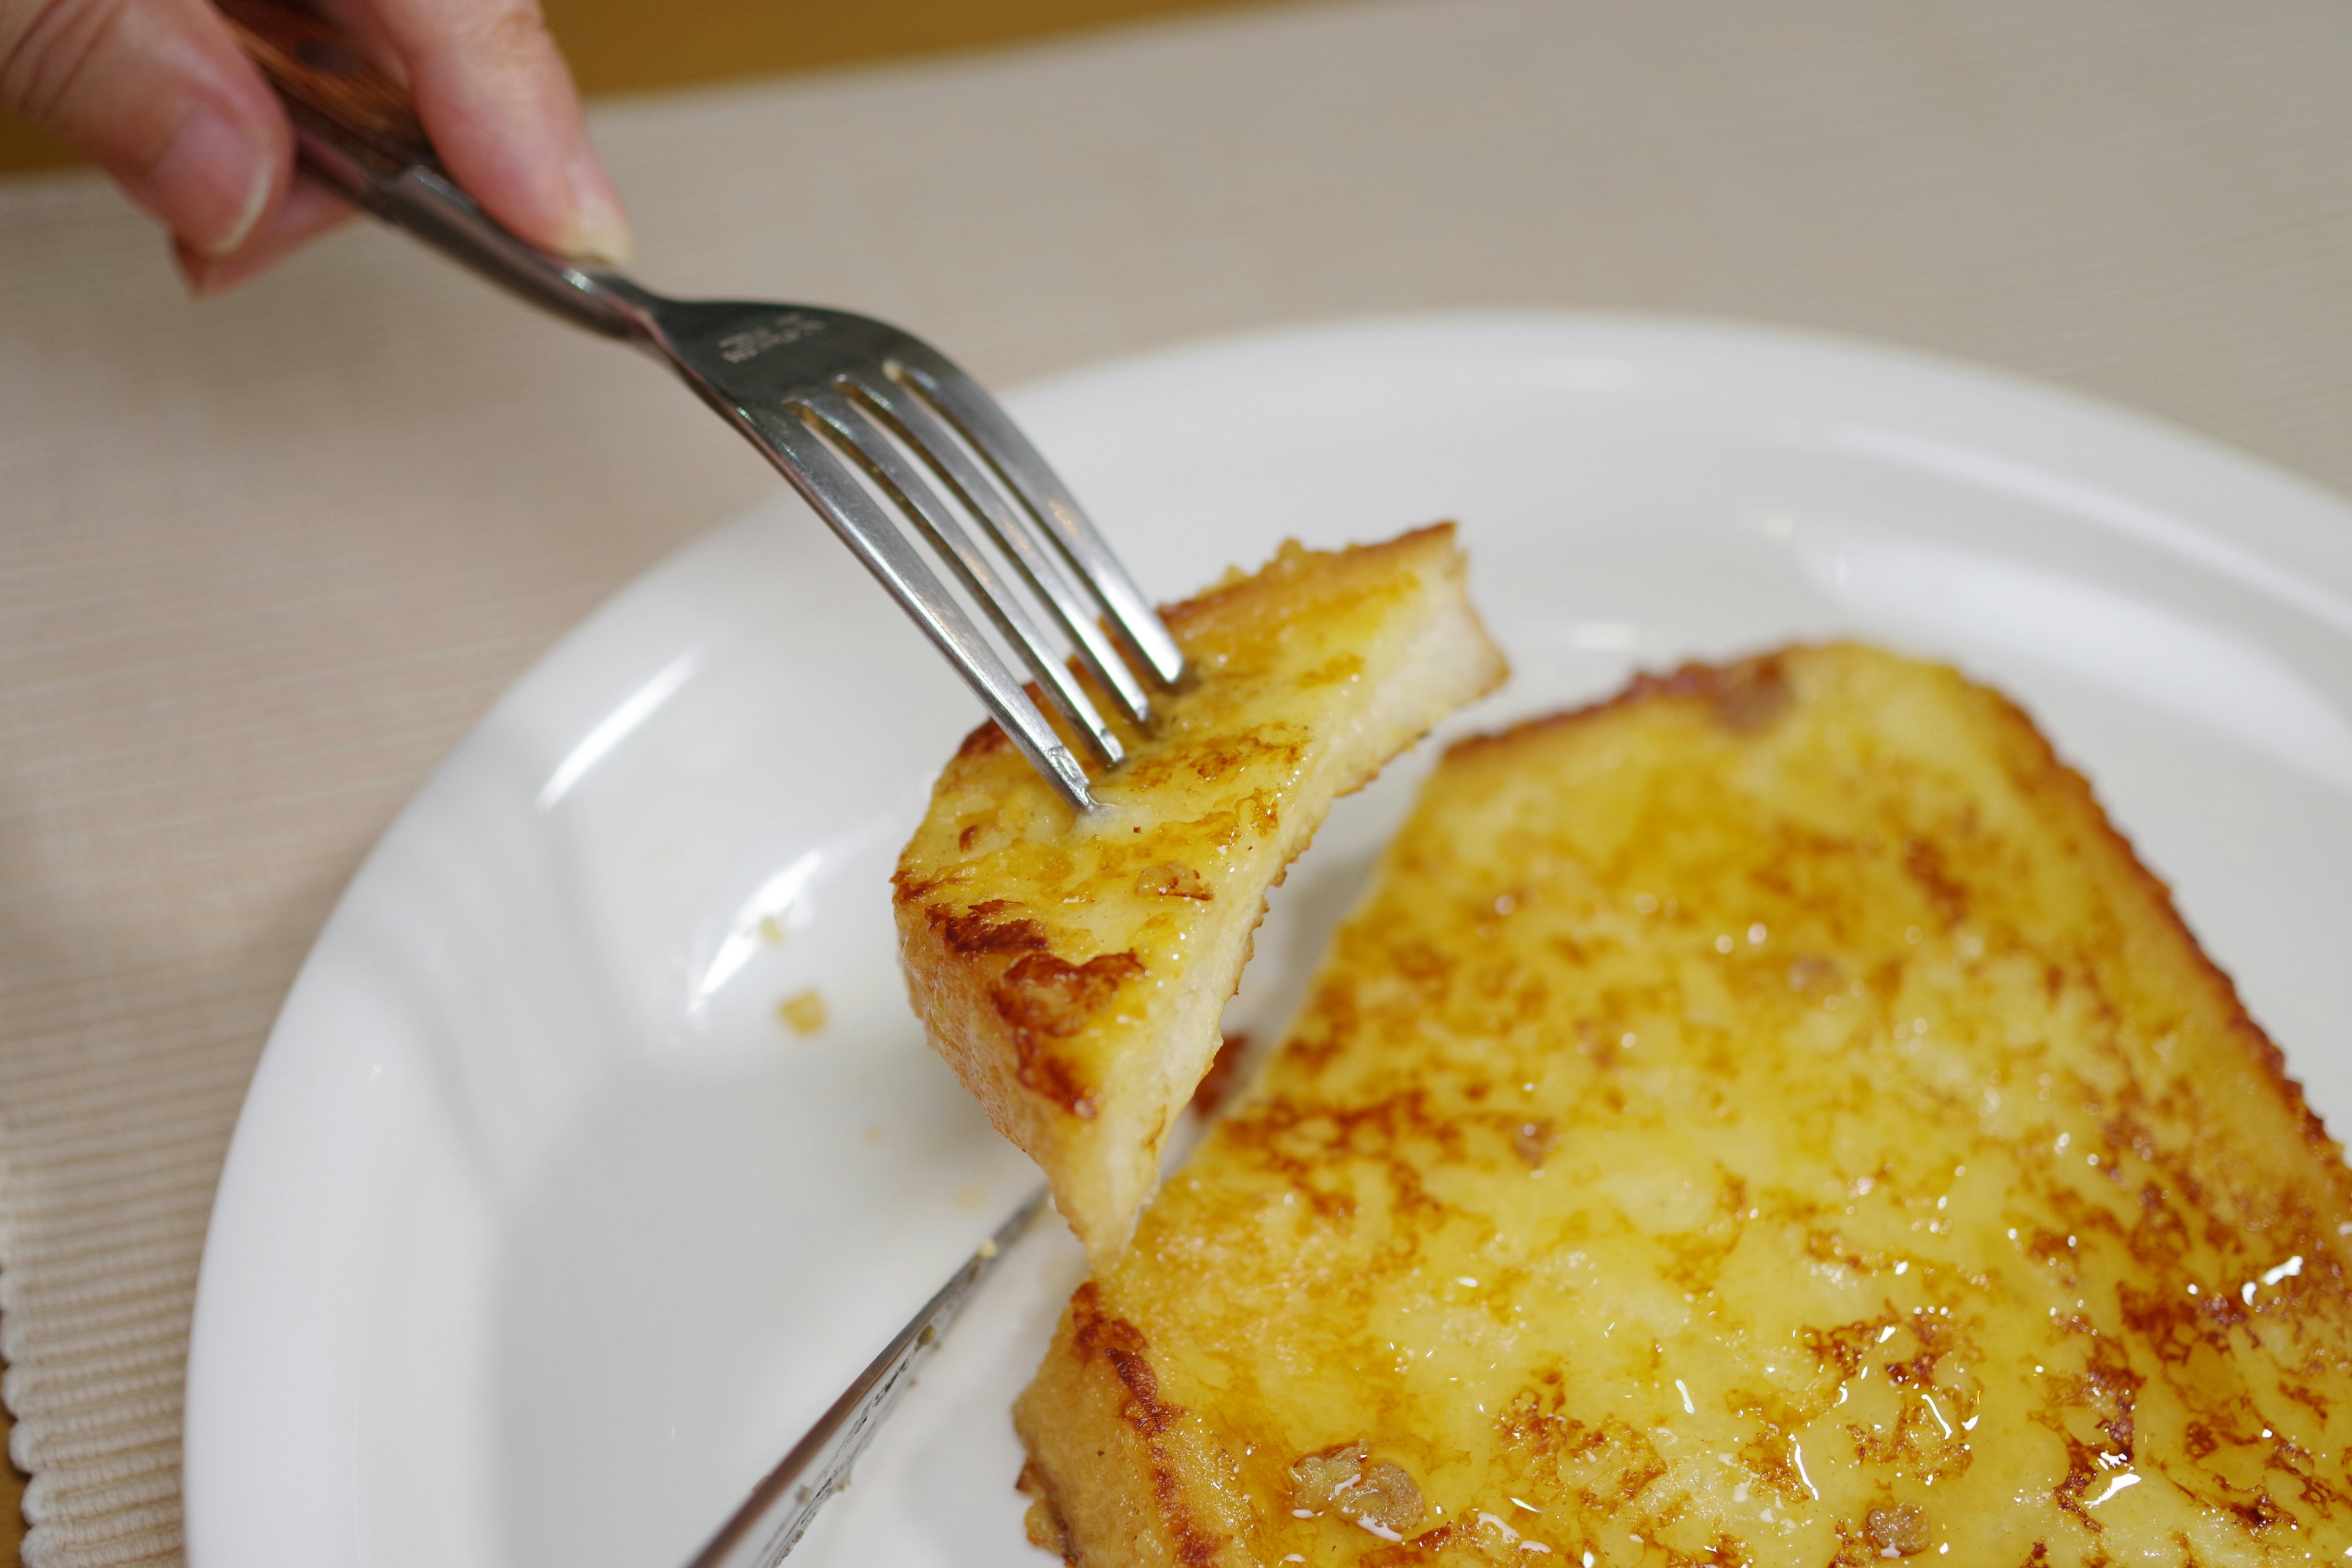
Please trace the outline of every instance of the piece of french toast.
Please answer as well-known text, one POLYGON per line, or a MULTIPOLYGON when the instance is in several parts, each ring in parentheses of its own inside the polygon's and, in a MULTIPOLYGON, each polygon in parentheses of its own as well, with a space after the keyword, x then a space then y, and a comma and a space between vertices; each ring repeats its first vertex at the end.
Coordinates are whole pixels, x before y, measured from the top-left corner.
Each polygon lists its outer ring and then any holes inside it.
POLYGON ((1506 666, 1467 600, 1466 563, 1447 523, 1379 544, 1324 552, 1287 543, 1268 565, 1162 612, 1192 671, 1151 734, 1122 731, 1129 760, 1094 782, 1097 809, 1075 814, 989 724, 974 731, 938 780, 927 814, 893 874, 902 967, 929 1036, 996 1125, 1044 1167, 1058 1206, 1099 1267, 1116 1258, 1157 1178, 1161 1141, 1218 1052, 1220 1013, 1237 985, 1268 890, 1311 837, 1336 796, 1355 789, 1447 713, 1500 683, 1506 666))
POLYGON ((1265 1071, 1164 1187, 1121 1265, 1080 1287, 1014 1419, 1031 1457, 1032 1536, 1088 1568, 1306 1563, 1862 1564, 1904 1557, 1974 1568, 2341 1563, 2352 1554, 2352 1309, 2345 1275, 2352 1179, 2280 1059, 2094 800, 2016 707, 1946 668, 1839 645, 1639 680, 1619 700, 1452 749, 1265 1071))

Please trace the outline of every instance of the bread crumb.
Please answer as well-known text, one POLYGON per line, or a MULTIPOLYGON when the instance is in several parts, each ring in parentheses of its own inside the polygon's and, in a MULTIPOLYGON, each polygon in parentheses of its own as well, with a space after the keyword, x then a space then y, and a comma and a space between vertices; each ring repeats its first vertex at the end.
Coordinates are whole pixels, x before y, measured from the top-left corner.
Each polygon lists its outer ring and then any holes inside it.
POLYGON ((1296 1515, 1327 1508, 1382 1539, 1396 1542, 1419 1527, 1427 1507, 1412 1476, 1394 1461, 1370 1457, 1367 1446, 1360 1440, 1305 1455, 1291 1467, 1296 1515))
POLYGON ((1152 866, 1139 874, 1136 884, 1137 892, 1204 901, 1213 900, 1213 892, 1199 871, 1189 865, 1170 861, 1152 866))
POLYGON ((829 1017, 828 1007, 819 993, 812 988, 797 993, 780 1003, 777 1009, 780 1018, 799 1036, 815 1035, 825 1027, 829 1017))
POLYGON ((1871 1509, 1866 1515, 1864 1533, 1884 1557, 1906 1557, 1925 1552, 1927 1546, 1927 1516, 1916 1504, 1906 1502, 1890 1507, 1871 1509))

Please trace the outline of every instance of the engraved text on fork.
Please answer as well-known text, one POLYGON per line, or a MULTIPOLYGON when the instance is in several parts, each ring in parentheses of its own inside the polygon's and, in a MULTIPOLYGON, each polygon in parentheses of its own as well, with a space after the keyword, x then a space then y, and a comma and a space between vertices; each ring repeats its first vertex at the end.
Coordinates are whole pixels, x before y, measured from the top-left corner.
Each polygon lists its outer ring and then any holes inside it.
POLYGON ((719 347, 722 358, 731 364, 741 364, 772 349, 795 342, 823 331, 825 323, 815 318, 798 311, 785 311, 756 325, 720 338, 719 347))

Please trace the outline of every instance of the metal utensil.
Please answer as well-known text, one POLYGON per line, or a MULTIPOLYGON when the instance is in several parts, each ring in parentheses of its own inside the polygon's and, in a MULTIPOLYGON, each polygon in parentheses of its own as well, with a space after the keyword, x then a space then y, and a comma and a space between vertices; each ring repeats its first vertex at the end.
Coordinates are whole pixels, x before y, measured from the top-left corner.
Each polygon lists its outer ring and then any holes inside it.
POLYGON ((852 1465, 899 1398, 912 1385, 916 1370, 936 1349, 941 1337, 1006 1251, 1046 1209, 1048 1194, 1042 1187, 1016 1210, 903 1329, 757 1487, 686 1568, 773 1568, 797 1543, 826 1500, 847 1486, 852 1465))
POLYGON ((1137 670, 1166 689, 1182 679, 1184 657, 1150 605, 1031 443, 981 386, 922 341, 889 324, 842 311, 801 305, 677 300, 655 294, 614 270, 552 256, 523 241, 488 216, 443 171, 404 89, 371 64, 352 37, 274 0, 220 0, 233 27, 289 110, 303 163, 363 207, 530 301, 593 331, 637 345, 665 361, 788 479, 952 663, 1015 745, 1076 809, 1092 805, 1086 770, 1028 695, 1017 675, 924 559, 913 538, 926 540, 1097 762, 1115 768, 1123 751, 1069 666, 1069 653, 1133 724, 1149 726, 1151 703, 1137 670), (962 519, 974 519, 1059 633, 1051 637, 962 519))

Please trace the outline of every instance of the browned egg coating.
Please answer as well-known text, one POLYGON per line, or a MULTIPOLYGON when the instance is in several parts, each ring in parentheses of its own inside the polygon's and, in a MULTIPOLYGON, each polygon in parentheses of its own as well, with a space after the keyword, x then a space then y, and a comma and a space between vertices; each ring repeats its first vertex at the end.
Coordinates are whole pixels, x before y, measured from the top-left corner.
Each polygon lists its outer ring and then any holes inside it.
POLYGON ((2277 1059, 2088 795, 2014 708, 1945 669, 1835 647, 1646 682, 1616 704, 1458 748, 1435 777, 1265 1075, 1161 1194, 1120 1268, 1085 1285, 1017 1418, 1066 1543, 1080 1563, 1832 1565, 1904 1559, 1983 1568, 2352 1562, 2352 1305, 2346 1289, 2347 1172, 2277 1059))
POLYGON ((1268 888, 1309 839, 1337 795, 1357 787, 1446 712, 1500 680, 1504 668, 1465 598, 1466 563, 1447 524, 1332 552, 1286 544, 1268 564, 1164 612, 1192 673, 1182 691, 1160 695, 1155 731, 1121 730, 1129 758, 1094 781, 1097 809, 1076 815, 991 725, 977 731, 945 769, 896 873, 896 911, 910 992, 932 1039, 1001 1129, 1045 1168, 1058 1205, 1099 1264, 1116 1257, 1159 1172, 1159 1145, 1219 1048, 1218 1016, 1235 987, 1268 888))

